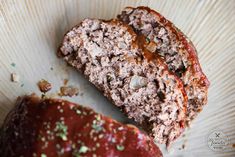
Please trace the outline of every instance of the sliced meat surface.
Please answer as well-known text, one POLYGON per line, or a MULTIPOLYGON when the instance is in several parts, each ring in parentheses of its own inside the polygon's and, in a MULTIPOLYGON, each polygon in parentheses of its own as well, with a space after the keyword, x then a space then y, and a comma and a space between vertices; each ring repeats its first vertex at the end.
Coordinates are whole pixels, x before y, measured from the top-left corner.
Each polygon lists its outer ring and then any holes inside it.
POLYGON ((142 49, 142 42, 136 35, 130 27, 116 20, 110 21, 105 21, 93 19, 84 19, 81 23, 70 30, 65 36, 58 53, 69 64, 77 69, 109 99, 125 113, 128 117, 132 119, 145 129, 157 142, 169 144, 178 137, 179 137, 184 128, 186 107, 187 103, 187 97, 181 80, 171 73, 161 58, 145 49, 142 49))
POLYGON ((130 7, 126 7, 118 17, 118 19, 131 26, 135 32, 139 35, 144 35, 146 39, 143 44, 148 50, 159 55, 163 58, 169 69, 179 77, 183 81, 186 92, 188 97, 187 114, 187 123, 189 124, 197 115, 201 111, 203 107, 207 102, 207 94, 209 85, 209 81, 203 72, 199 63, 197 55, 196 50, 191 41, 177 28, 169 21, 156 11, 152 10, 147 7, 140 7, 134 8, 130 7))

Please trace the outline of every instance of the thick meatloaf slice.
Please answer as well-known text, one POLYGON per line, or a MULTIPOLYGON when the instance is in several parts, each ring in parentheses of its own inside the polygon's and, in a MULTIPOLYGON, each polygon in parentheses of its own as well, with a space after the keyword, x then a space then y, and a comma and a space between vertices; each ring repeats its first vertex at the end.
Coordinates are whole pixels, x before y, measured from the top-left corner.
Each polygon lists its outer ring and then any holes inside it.
POLYGON ((0 151, 1 157, 57 157, 131 157, 161 157, 162 155, 159 149, 155 144, 153 140, 133 126, 129 125, 124 125, 105 116, 101 115, 90 109, 70 102, 58 99, 41 99, 35 96, 26 96, 26 97, 19 99, 17 104, 13 110, 8 115, 2 127, 2 131, 0 135, 0 151))
POLYGON ((144 35, 146 38, 144 46, 151 51, 159 54, 164 59, 167 64, 169 69, 177 75, 183 81, 186 92, 188 97, 187 118, 187 122, 190 123, 202 109, 202 108, 207 102, 207 93, 209 85, 209 81, 208 80, 202 71, 197 57, 196 50, 191 41, 177 28, 169 21, 167 20, 161 15, 155 11, 150 9, 147 7, 136 7, 138 8, 126 7, 118 17, 118 19, 131 26, 137 34, 144 35))
POLYGON ((67 62, 86 76, 92 84, 94 84, 109 99, 124 112, 129 118, 133 119, 145 129, 149 134, 153 136, 156 141, 168 144, 175 139, 181 134, 184 127, 186 106, 187 101, 183 86, 180 80, 170 73, 162 60, 151 53, 140 49, 135 34, 129 26, 117 21, 106 21, 91 19, 85 19, 77 26, 73 28, 65 35, 63 42, 59 50, 59 55, 63 57, 67 62))

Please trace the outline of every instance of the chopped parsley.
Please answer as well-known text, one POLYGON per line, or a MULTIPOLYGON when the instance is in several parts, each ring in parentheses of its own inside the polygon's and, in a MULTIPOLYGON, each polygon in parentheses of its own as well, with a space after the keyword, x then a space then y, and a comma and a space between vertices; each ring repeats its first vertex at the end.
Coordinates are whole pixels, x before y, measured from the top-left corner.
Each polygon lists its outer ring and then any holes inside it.
POLYGON ((97 132, 99 132, 103 130, 102 123, 103 125, 103 120, 102 122, 100 116, 97 116, 95 121, 94 119, 93 121, 92 128, 97 132))
POLYGON ((13 62, 12 64, 11 62, 11 66, 14 67, 17 65, 13 62))
POLYGON ((81 146, 79 150, 80 151, 76 150, 74 151, 73 154, 74 157, 81 157, 81 153, 82 154, 87 152, 89 148, 85 146, 81 146))
POLYGON ((47 155, 42 153, 41 156, 42 157, 47 157, 47 155))
POLYGON ((56 126, 55 130, 56 132, 56 136, 60 137, 63 141, 66 141, 67 139, 67 126, 62 122, 56 122, 56 126))
POLYGON ((75 157, 81 157, 79 152, 75 151, 74 150, 73 155, 75 157))
POLYGON ((126 148, 125 147, 121 145, 118 145, 116 146, 117 150, 122 151, 126 148))
POLYGON ((99 124, 97 124, 93 123, 92 126, 93 129, 98 132, 102 131, 103 127, 99 124))
POLYGON ((147 36, 146 38, 146 42, 149 43, 150 43, 150 40, 147 36))
POLYGON ((88 147, 84 146, 81 146, 79 152, 80 153, 86 153, 88 151, 88 147))

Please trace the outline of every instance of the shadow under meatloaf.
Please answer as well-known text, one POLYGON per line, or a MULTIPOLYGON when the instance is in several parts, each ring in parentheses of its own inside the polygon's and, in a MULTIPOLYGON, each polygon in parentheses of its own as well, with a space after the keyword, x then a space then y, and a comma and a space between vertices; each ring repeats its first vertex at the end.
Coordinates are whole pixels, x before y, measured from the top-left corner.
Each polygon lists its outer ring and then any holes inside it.
POLYGON ((189 124, 197 115, 201 110, 203 106, 207 103, 207 95, 209 84, 209 82, 205 75, 202 71, 197 57, 196 50, 191 41, 177 28, 169 21, 161 15, 155 11, 147 7, 140 7, 134 8, 130 7, 126 7, 118 17, 118 19, 131 26, 138 35, 145 35, 146 39, 144 44, 147 49, 160 55, 164 59, 170 70, 174 73, 183 81, 184 85, 187 95, 188 99, 187 112, 187 124, 189 124))
POLYGON ((19 98, 15 107, 8 115, 2 127, 2 131, 0 135, 0 151, 1 157, 54 157, 58 156, 63 157, 95 157, 108 157, 112 156, 119 157, 160 157, 163 155, 150 137, 139 131, 136 127, 129 125, 124 125, 110 118, 97 113, 89 108, 60 99, 41 99, 34 95, 19 98))
POLYGON ((179 137, 184 128, 187 99, 182 82, 169 71, 166 66, 160 58, 147 51, 142 50, 137 41, 136 35, 130 27, 116 20, 110 21, 106 21, 91 19, 85 19, 66 34, 58 53, 62 57, 71 65, 84 74, 86 78, 100 90, 109 99, 124 112, 127 116, 135 121, 154 138, 156 142, 169 144, 178 137, 179 137))

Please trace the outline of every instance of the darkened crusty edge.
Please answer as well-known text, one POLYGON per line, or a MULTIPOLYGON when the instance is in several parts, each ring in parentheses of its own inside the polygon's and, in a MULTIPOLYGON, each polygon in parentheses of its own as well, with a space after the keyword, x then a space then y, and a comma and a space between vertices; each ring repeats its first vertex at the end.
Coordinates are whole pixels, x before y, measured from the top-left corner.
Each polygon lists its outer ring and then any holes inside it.
POLYGON ((128 25, 125 25, 118 21, 106 21, 91 19, 84 19, 81 23, 70 30, 65 36, 62 44, 59 50, 59 55, 63 57, 67 62, 82 73, 109 99, 125 113, 129 118, 133 119, 145 129, 158 143, 165 143, 168 145, 180 135, 184 128, 187 98, 181 81, 171 73, 161 59, 146 50, 141 49, 141 48, 134 32, 128 25))
POLYGON ((202 71, 197 57, 196 50, 191 41, 177 28, 169 21, 157 12, 146 7, 140 7, 134 8, 130 7, 126 7, 118 17, 122 21, 132 27, 138 35, 144 35, 146 38, 144 46, 152 52, 155 52, 162 56, 167 64, 169 69, 173 72, 179 77, 180 77, 184 84, 188 98, 187 115, 187 123, 190 123, 202 109, 202 108, 207 102, 207 93, 209 85, 209 82, 205 75, 202 71))
POLYGON ((0 135, 0 151, 1 157, 54 157, 58 156, 63 157, 144 157, 161 157, 162 155, 159 149, 149 137, 139 131, 136 127, 129 125, 124 125, 109 118, 99 114, 88 108, 66 101, 58 99, 44 99, 42 100, 34 95, 35 96, 27 96, 20 99, 15 107, 8 115, 2 128, 2 131, 0 135))

